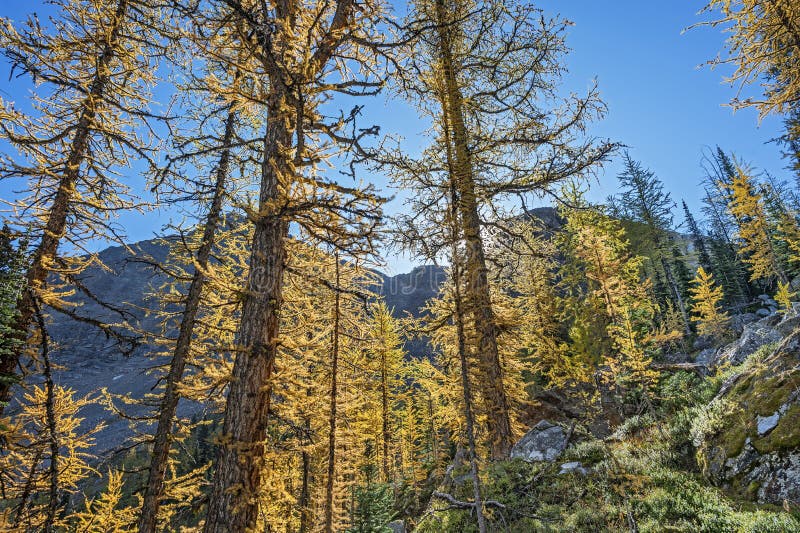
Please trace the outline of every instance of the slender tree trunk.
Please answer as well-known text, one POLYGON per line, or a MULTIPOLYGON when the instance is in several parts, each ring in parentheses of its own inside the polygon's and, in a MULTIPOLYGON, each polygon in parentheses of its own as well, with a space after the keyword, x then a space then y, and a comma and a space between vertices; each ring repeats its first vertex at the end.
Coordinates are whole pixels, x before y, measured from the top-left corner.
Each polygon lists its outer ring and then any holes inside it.
MULTIPOLYGON (((56 256, 59 243, 65 232, 71 203, 75 197, 80 168, 86 159, 89 142, 98 108, 103 105, 104 94, 110 79, 110 63, 116 55, 114 49, 119 39, 119 33, 128 8, 128 0, 119 0, 111 24, 110 30, 101 53, 97 59, 97 68, 88 94, 81 104, 81 111, 69 149, 61 178, 50 208, 42 237, 33 254, 32 261, 26 275, 27 287, 36 293, 44 287, 56 256)), ((0 355, 0 376, 14 377, 27 337, 28 329, 34 317, 34 296, 30 290, 23 290, 16 305, 17 315, 13 329, 21 342, 7 353, 0 355)), ((13 383, 12 379, 0 379, 0 416, 10 398, 10 390, 13 383)))
POLYGON ((473 496, 479 533, 486 533, 487 529, 484 514, 479 474, 477 462, 477 456, 474 429, 474 417, 472 411, 472 395, 467 356, 466 342, 463 319, 464 315, 461 291, 461 278, 456 247, 454 240, 453 251, 453 262, 452 266, 455 290, 455 314, 454 318, 456 323, 461 382, 464 405, 465 421, 465 428, 467 439, 471 475, 473 479, 473 496))
MULTIPOLYGON (((311 516, 310 509, 310 454, 304 449, 301 454, 302 472, 301 489, 298 503, 300 508, 300 518, 299 533, 308 533, 310 529, 311 516)), ((306 429, 310 431, 310 420, 307 418, 305 422, 306 429)))
MULTIPOLYGON (((388 389, 388 378, 387 371, 386 350, 383 349, 381 355, 381 382, 382 404, 382 435, 383 455, 382 460, 384 482, 388 483, 390 481, 389 462, 389 442, 390 438, 389 431, 389 412, 388 389)), ((381 331, 381 336, 385 335, 385 331, 381 331)))
POLYGON ((452 142, 452 157, 451 170, 454 174, 458 196, 458 206, 461 228, 466 248, 467 303, 472 315, 474 329, 477 336, 477 352, 479 365, 482 375, 481 386, 487 413, 487 427, 491 442, 490 451, 492 458, 499 459, 507 456, 513 444, 508 405, 503 379, 503 372, 497 344, 497 333, 488 280, 488 273, 481 234, 481 223, 478 209, 473 165, 469 148, 469 138, 464 119, 463 98, 458 84, 452 52, 453 46, 449 21, 443 0, 436 0, 437 21, 444 85, 443 112, 452 131, 447 143, 452 142))
POLYGON ((340 298, 339 288, 340 284, 340 269, 338 252, 334 255, 335 261, 335 287, 333 317, 332 346, 331 379, 329 421, 328 460, 325 502, 325 513, 324 532, 333 533, 333 504, 335 473, 336 453, 337 398, 339 351, 340 298))
POLYGON ((275 83, 268 106, 269 122, 264 140, 259 206, 260 211, 254 215, 255 225, 247 282, 237 340, 238 347, 226 404, 221 444, 218 454, 204 533, 242 533, 255 527, 258 516, 258 500, 261 484, 264 450, 271 392, 271 379, 276 356, 279 330, 279 313, 282 302, 282 289, 286 258, 285 241, 289 227, 279 212, 277 202, 281 197, 281 182, 292 175, 286 147, 292 146, 292 133, 286 110, 294 108, 287 103, 285 88, 275 83))
MULTIPOLYGON (((444 127, 446 142, 446 153, 449 170, 450 197, 451 209, 450 217, 451 231, 451 258, 454 288, 454 301, 455 307, 454 320, 456 328, 457 342, 464 407, 465 425, 471 474, 473 481, 473 500, 479 533, 486 533, 487 529, 484 515, 474 430, 474 418, 472 410, 472 395, 467 354, 466 334, 464 328, 464 313, 461 289, 461 266, 458 249, 459 235, 458 194, 454 175, 452 168, 454 158, 453 149, 450 139, 450 123, 445 114, 444 121, 444 127)), ((441 0, 437 0, 437 6, 441 5, 441 0)), ((441 21, 443 12, 439 11, 441 21)))
POLYGON ((691 329, 688 315, 683 297, 672 273, 671 268, 659 249, 660 261, 668 284, 678 306, 681 314, 684 325, 686 336, 691 335, 691 329))
POLYGON ((235 112, 229 111, 225 124, 223 139, 223 148, 216 170, 214 189, 211 202, 204 226, 201 244, 197 251, 195 261, 195 269, 187 295, 183 314, 162 398, 149 471, 147 485, 144 496, 139 524, 139 533, 155 533, 160 503, 164 488, 164 479, 171 445, 172 427, 179 399, 178 386, 182 378, 190 351, 196 318, 198 313, 209 260, 219 226, 230 162, 231 150, 230 146, 234 134, 235 112))
POLYGON ((59 476, 59 456, 60 446, 55 415, 55 385, 53 380, 49 352, 49 341, 44 318, 35 296, 31 295, 34 312, 41 336, 41 352, 43 361, 46 392, 46 398, 45 409, 50 452, 49 463, 49 489, 47 511, 44 524, 44 533, 52 533, 54 529, 56 514, 58 510, 59 476))

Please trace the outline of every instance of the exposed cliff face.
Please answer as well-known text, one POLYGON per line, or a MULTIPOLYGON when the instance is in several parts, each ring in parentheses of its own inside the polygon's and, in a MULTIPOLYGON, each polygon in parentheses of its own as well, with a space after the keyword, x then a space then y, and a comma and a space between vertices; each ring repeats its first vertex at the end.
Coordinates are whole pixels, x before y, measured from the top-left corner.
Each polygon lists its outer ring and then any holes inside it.
MULTIPOLYGON (((111 393, 124 394, 140 400, 155 387, 155 378, 147 372, 156 363, 149 356, 154 349, 147 345, 140 346, 129 355, 123 355, 121 346, 90 324, 75 321, 63 315, 52 313, 49 318, 48 331, 57 348, 51 356, 59 368, 55 374, 56 382, 82 396, 106 387, 111 393)), ((165 275, 140 258, 149 258, 162 263, 166 259, 169 246, 155 239, 132 244, 129 249, 117 245, 100 252, 100 259, 108 268, 91 267, 80 276, 87 289, 100 300, 123 310, 129 323, 145 332, 158 332, 158 319, 145 311, 157 304, 146 296, 168 280, 165 275)), ((426 302, 436 294, 446 275, 444 268, 436 266, 421 266, 408 273, 390 276, 378 272, 383 281, 374 289, 382 295, 396 316, 419 315, 426 302)), ((108 427, 98 435, 97 452, 101 454, 122 444, 131 434, 128 422, 114 415, 101 405, 92 402, 81 414, 88 428, 103 422, 108 427)), ((123 316, 102 306, 87 296, 78 293, 71 298, 76 313, 109 323, 121 323, 123 316)), ((182 401, 178 410, 181 416, 189 416, 202 410, 202 405, 182 401)), ((406 345, 412 356, 422 356, 427 352, 425 341, 412 341, 406 345)), ((131 405, 129 414, 142 415, 142 409, 131 405)))

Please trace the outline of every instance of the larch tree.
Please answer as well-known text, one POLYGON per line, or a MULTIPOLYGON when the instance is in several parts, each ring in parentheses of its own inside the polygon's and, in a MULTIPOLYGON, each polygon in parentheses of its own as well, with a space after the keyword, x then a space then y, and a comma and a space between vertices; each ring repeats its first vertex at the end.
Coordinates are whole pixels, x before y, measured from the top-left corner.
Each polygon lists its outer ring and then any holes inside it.
MULTIPOLYGON (((91 320, 72 311, 66 311, 59 295, 46 287, 53 273, 67 280, 68 291, 83 286, 72 281, 88 264, 99 262, 96 254, 87 253, 86 243, 96 239, 122 240, 114 223, 115 215, 139 205, 118 173, 136 160, 152 161, 152 144, 140 125, 149 118, 157 57, 161 54, 154 2, 147 0, 58 0, 59 17, 53 19, 50 29, 33 16, 22 26, 7 20, 0 21, 0 52, 12 65, 14 75, 30 79, 34 86, 30 112, 8 101, 1 101, 0 136, 16 154, 0 159, 0 179, 25 178, 24 192, 6 203, 20 213, 32 214, 12 223, 30 235, 31 257, 25 276, 28 289, 20 293, 14 329, 23 341, 34 316, 35 298, 52 309, 65 311, 73 318, 91 320), (79 259, 74 252, 87 254, 79 259), (72 255, 59 255, 59 249, 72 255)), ((23 347, 19 346, 0 356, 0 412, 8 398, 23 347)), ((114 329, 95 322, 108 334, 114 334, 114 329)), ((159 16, 167 16, 167 11, 159 11, 159 16)))
POLYGON ((249 268, 245 285, 232 379, 228 389, 222 434, 204 530, 208 532, 241 532, 255 527, 259 514, 259 498, 263 477, 265 445, 278 343, 288 235, 291 227, 296 229, 301 237, 330 243, 336 248, 349 250, 355 254, 371 252, 370 238, 379 215, 379 198, 363 188, 345 186, 325 177, 318 171, 318 162, 330 156, 352 154, 360 138, 377 131, 373 128, 359 130, 353 125, 359 110, 336 117, 325 117, 323 103, 337 91, 352 95, 374 93, 381 85, 381 73, 373 44, 380 41, 374 30, 384 7, 379 3, 342 0, 333 3, 316 1, 255 4, 238 0, 212 1, 210 8, 220 19, 229 20, 239 29, 239 39, 260 60, 270 90, 263 107, 269 121, 262 139, 259 202, 247 215, 254 225, 249 268), (354 129, 358 132, 354 138, 347 133, 354 129))
POLYGON ((739 86, 736 95, 730 102, 734 109, 755 107, 763 117, 769 114, 783 114, 797 107, 800 96, 800 68, 796 59, 800 54, 800 11, 796 0, 711 0, 704 8, 703 13, 713 13, 718 18, 699 24, 723 28, 729 35, 726 43, 727 55, 710 61, 711 65, 733 65, 737 70, 726 80, 739 86), (759 83, 763 91, 760 95, 740 97, 746 85, 759 83))
POLYGON ((736 219, 738 226, 737 236, 741 242, 740 252, 744 261, 749 267, 752 281, 759 280, 787 282, 788 278, 786 274, 774 245, 770 224, 766 213, 762 194, 757 190, 753 179, 745 169, 737 165, 735 174, 730 184, 725 186, 729 196, 728 209, 731 215, 736 219))
POLYGON ((389 484, 392 480, 391 462, 393 445, 392 436, 394 425, 392 418, 401 373, 403 366, 404 353, 397 323, 385 303, 380 302, 372 307, 370 328, 366 335, 369 343, 370 370, 375 373, 379 397, 380 413, 380 449, 382 481, 389 484))
MULTIPOLYGON (((201 311, 204 288, 208 280, 211 257, 222 229, 224 207, 235 195, 235 178, 245 172, 247 158, 253 157, 253 141, 244 138, 259 120, 252 114, 260 109, 250 103, 267 91, 247 69, 247 64, 233 34, 226 32, 224 27, 215 32, 192 20, 177 43, 181 44, 182 63, 192 65, 204 57, 200 67, 186 72, 187 81, 180 87, 182 98, 180 104, 185 117, 184 124, 171 126, 173 151, 168 154, 166 164, 156 170, 153 187, 163 202, 185 205, 191 200, 204 214, 203 220, 189 231, 200 233, 199 242, 185 250, 191 270, 181 273, 191 278, 182 301, 174 302, 183 307, 172 349, 168 371, 163 380, 163 393, 158 410, 146 488, 142 502, 139 529, 140 533, 154 533, 157 527, 160 504, 172 441, 172 430, 180 395, 179 390, 196 335, 195 328, 201 311)), ((198 239, 183 236, 179 242, 185 244, 198 239)))
MULTIPOLYGON (((502 365, 497 343, 498 330, 492 300, 483 230, 488 222, 501 227, 511 214, 498 217, 505 200, 550 193, 553 186, 567 178, 589 172, 609 154, 614 145, 583 136, 587 123, 604 112, 596 90, 560 101, 556 94, 562 70, 561 57, 567 50, 564 41, 565 20, 544 18, 541 12, 515 2, 491 2, 479 4, 461 0, 427 0, 416 2, 405 26, 416 46, 409 55, 408 75, 397 82, 431 120, 436 146, 451 153, 451 165, 429 168, 415 185, 424 188, 430 180, 424 177, 444 172, 452 173, 455 186, 460 229, 465 247, 464 305, 476 334, 476 359, 483 376, 479 386, 492 442, 491 455, 499 459, 510 451, 512 436, 507 392, 502 389, 502 365)), ((406 183, 414 182, 415 167, 406 160, 400 165, 406 172, 406 183)))
POLYGON ((642 279, 642 257, 631 255, 625 232, 617 221, 584 204, 579 196, 573 203, 578 207, 566 211, 566 232, 569 236, 571 252, 582 266, 587 282, 586 292, 587 300, 595 299, 603 304, 603 311, 608 320, 606 331, 613 348, 612 353, 603 354, 603 361, 610 369, 606 377, 624 393, 633 393, 642 406, 647 407, 658 374, 650 367, 653 344, 654 305, 648 296, 648 282, 642 279))
POLYGON ((692 318, 697 327, 698 335, 708 336, 717 340, 722 339, 727 330, 730 317, 721 308, 721 303, 724 298, 723 288, 715 285, 713 275, 705 271, 702 266, 698 268, 691 290, 692 304, 692 318))

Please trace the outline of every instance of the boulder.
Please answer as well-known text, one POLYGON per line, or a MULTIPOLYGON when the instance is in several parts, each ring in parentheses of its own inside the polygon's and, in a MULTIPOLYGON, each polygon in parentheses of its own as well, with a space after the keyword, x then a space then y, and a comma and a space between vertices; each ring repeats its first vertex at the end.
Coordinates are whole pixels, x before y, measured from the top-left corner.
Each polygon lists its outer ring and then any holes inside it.
POLYGON ((387 524, 388 529, 392 531, 392 533, 406 533, 405 525, 403 520, 396 520, 387 524))
POLYGON ((780 341, 785 336, 776 328, 783 318, 779 315, 775 314, 744 326, 742 334, 740 338, 722 348, 717 352, 712 365, 718 367, 724 364, 739 365, 748 357, 764 345, 780 341))
POLYGON ((740 335, 746 325, 759 320, 759 316, 754 313, 741 313, 743 314, 734 315, 730 320, 729 325, 731 329, 735 334, 740 335))
POLYGON ((582 464, 581 462, 566 462, 568 463, 561 464, 560 467, 559 475, 565 475, 563 474, 573 473, 583 475, 587 475, 588 471, 582 464))
POLYGON ((795 505, 800 504, 800 331, 785 340, 775 352, 758 364, 727 380, 708 410, 714 412, 712 427, 713 431, 697 443, 697 458, 705 476, 713 483, 740 497, 761 503, 782 505, 785 500, 795 505))
POLYGON ((703 365, 707 367, 711 366, 717 352, 715 348, 706 348, 698 353, 695 357, 695 363, 703 365))
POLYGON ((567 445, 568 438, 567 434, 562 426, 550 422, 546 420, 542 420, 522 437, 513 447, 510 454, 511 458, 520 458, 529 462, 545 461, 550 462, 554 461, 563 452, 567 445))

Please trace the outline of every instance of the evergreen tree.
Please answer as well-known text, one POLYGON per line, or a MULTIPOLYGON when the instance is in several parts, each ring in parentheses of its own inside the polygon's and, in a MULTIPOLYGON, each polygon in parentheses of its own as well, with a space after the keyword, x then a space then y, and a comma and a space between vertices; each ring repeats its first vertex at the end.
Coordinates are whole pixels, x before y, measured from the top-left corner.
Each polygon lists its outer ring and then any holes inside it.
MULTIPOLYGON (((12 358, 19 349, 22 342, 20 333, 14 329, 17 323, 17 303, 25 286, 26 254, 27 243, 23 240, 19 240, 15 245, 14 235, 8 226, 4 226, 0 232, 0 358, 12 358)), ((0 373, 0 383, 10 386, 17 382, 18 378, 14 373, 0 373)), ((0 416, 0 432, 4 429, 3 420, 0 416)), ((5 405, 0 398, 0 413, 5 405)))
POLYGON ((694 217, 690 211, 685 201, 682 201, 682 206, 684 210, 686 224, 693 243, 699 264, 708 271, 712 270, 711 256, 709 254, 706 241, 706 237, 701 231, 694 217))
POLYGON ((626 218, 644 226, 645 241, 653 248, 650 257, 653 270, 661 270, 672 300, 684 318, 684 331, 690 333, 688 316, 684 300, 684 291, 676 277, 671 259, 671 235, 673 220, 672 210, 675 205, 668 192, 664 191, 663 184, 652 171, 646 169, 626 152, 624 159, 625 168, 618 178, 621 190, 618 201, 626 218))

